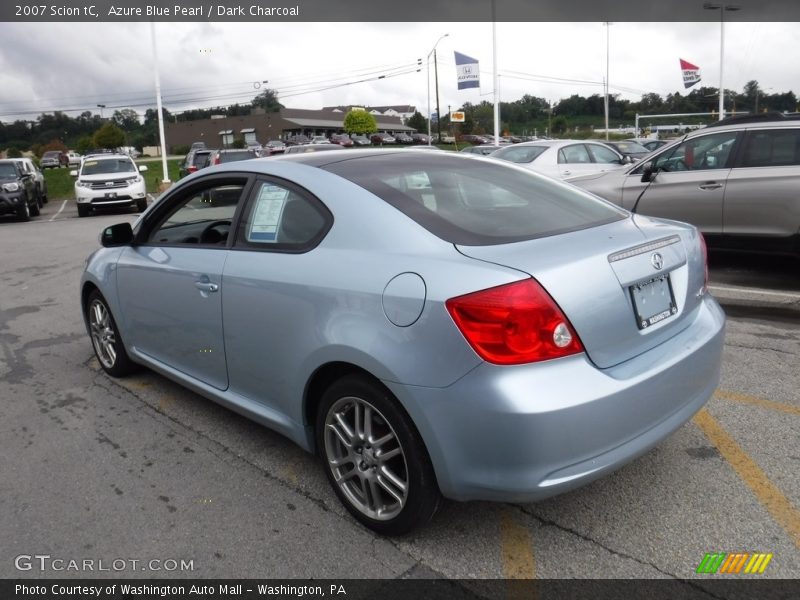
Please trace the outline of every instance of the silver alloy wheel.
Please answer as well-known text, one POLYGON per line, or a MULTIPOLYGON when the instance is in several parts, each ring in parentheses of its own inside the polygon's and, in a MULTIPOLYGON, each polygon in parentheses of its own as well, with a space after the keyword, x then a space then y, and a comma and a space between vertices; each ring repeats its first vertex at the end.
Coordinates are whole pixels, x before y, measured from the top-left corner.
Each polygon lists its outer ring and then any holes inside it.
POLYGON ((90 304, 88 312, 91 336, 96 355, 104 367, 109 369, 113 368, 117 360, 116 341, 116 335, 109 311, 103 302, 98 299, 94 299, 90 304))
POLYGON ((386 521, 396 517, 406 505, 409 491, 409 476, 404 451, 395 432, 385 417, 373 405, 361 398, 349 396, 338 399, 331 407, 326 416, 324 435, 325 455, 334 480, 354 508, 373 520, 386 521))

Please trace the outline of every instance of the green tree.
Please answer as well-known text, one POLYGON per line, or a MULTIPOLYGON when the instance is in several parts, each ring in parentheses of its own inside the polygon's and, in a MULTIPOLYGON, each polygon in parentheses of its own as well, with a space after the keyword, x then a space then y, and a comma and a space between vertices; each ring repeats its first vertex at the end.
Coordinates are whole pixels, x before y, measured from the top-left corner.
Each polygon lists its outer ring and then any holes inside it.
POLYGON ((123 109, 122 110, 118 110, 113 113, 112 120, 117 126, 126 131, 132 131, 138 129, 140 124, 139 121, 139 115, 134 109, 123 109))
POLYGON ((566 132, 568 127, 568 123, 566 117, 562 116, 557 116, 552 119, 552 133, 558 134, 562 134, 566 132))
POLYGON ((427 131, 427 120, 417 110, 408 120, 405 124, 419 132, 427 131))
POLYGON ((258 107, 262 108, 267 112, 276 112, 285 107, 278 102, 277 93, 275 90, 270 89, 266 89, 259 93, 251 102, 252 107, 258 107))
POLYGON ((93 147, 92 136, 84 135, 79 138, 76 143, 76 151, 80 154, 84 154, 93 147))
POLYGON ((111 122, 107 122, 97 131, 93 135, 92 140, 95 147, 113 149, 125 145, 125 133, 117 126, 111 122))
POLYGON ((346 114, 343 123, 343 128, 347 133, 364 134, 369 134, 377 131, 377 124, 374 116, 365 110, 352 110, 346 114))

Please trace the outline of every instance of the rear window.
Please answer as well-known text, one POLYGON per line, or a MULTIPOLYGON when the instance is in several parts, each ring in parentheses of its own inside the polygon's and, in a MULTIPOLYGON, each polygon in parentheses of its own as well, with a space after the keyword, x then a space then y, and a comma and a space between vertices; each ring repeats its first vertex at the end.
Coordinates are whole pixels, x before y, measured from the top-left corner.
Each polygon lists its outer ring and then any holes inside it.
POLYGON ((547 146, 513 146, 511 147, 501 148, 494 153, 493 157, 516 163, 530 163, 547 149, 547 146))
POLYGON ((368 190, 396 208, 438 237, 452 243, 467 245, 491 245, 525 240, 583 229, 623 219, 628 214, 612 205, 552 179, 499 163, 459 156, 431 155, 400 156, 393 153, 385 156, 373 156, 331 163, 322 168, 345 178, 368 190))
POLYGON ((197 152, 192 158, 192 162, 193 166, 201 167, 207 163, 210 153, 211 152, 197 152))
POLYGON ((256 158, 255 152, 252 150, 241 150, 241 151, 219 152, 219 162, 224 163, 245 160, 249 159, 256 158))

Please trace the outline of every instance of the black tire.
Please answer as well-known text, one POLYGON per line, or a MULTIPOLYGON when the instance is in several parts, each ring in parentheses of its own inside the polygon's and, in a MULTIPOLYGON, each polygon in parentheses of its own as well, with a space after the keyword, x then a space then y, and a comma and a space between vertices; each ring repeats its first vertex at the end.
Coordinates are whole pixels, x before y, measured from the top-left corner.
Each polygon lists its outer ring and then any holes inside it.
POLYGON ((21 206, 17 210, 17 216, 20 220, 25 222, 30 221, 31 217, 31 212, 27 197, 26 197, 23 202, 21 206))
POLYGON ((147 202, 146 198, 141 200, 137 200, 136 204, 137 212, 141 212, 140 213, 145 211, 147 207, 147 202))
POLYGON ((105 372, 114 377, 123 377, 139 370, 139 366, 129 359, 116 323, 105 300, 98 290, 94 290, 88 296, 85 307, 85 312, 94 351, 99 363, 105 372))
POLYGON ((30 215, 33 216, 39 216, 40 214, 40 207, 39 202, 35 200, 33 204, 30 207, 30 215))
POLYGON ((378 382, 365 376, 355 374, 346 376, 332 384, 323 395, 316 418, 316 442, 326 475, 340 501, 357 520, 372 530, 384 535, 401 535, 427 523, 437 510, 441 497, 428 453, 411 419, 390 392, 378 382), (349 436, 350 446, 343 443, 349 436), (360 417, 361 427, 356 424, 360 417))
POLYGON ((84 217, 88 216, 89 212, 89 208, 88 207, 84 205, 79 204, 77 205, 78 215, 80 217, 84 217))
POLYGON ((40 209, 42 208, 45 201, 44 200, 43 195, 40 188, 37 185, 36 190, 36 199, 38 208, 40 209))

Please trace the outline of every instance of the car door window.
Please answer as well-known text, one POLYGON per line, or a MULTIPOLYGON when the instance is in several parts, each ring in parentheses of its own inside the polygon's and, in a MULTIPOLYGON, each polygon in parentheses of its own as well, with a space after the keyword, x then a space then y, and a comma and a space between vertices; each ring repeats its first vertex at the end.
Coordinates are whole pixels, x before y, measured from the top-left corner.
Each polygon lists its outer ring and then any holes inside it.
POLYGON ((655 166, 657 170, 669 172, 674 171, 688 171, 718 169, 722 169, 727 167, 732 148, 737 136, 738 132, 732 131, 711 134, 688 139, 659 155, 655 162, 655 166))
POLYGON ((754 131, 749 133, 744 142, 741 164, 737 166, 746 167, 766 167, 800 165, 800 129, 776 129, 772 130, 754 131))
POLYGON ((226 246, 237 207, 241 199, 245 182, 217 182, 194 187, 190 192, 175 202, 167 214, 163 216, 147 237, 147 243, 159 245, 201 245, 226 246))
POLYGON ((620 164, 620 157, 612 150, 604 146, 597 144, 588 145, 595 163, 615 163, 620 164))
POLYGON ((327 232, 332 222, 332 217, 322 203, 305 192, 288 184, 270 181, 263 181, 256 184, 245 218, 241 222, 236 246, 274 250, 305 251, 315 246, 327 232))
POLYGON ((587 149, 584 144, 575 144, 560 149, 558 155, 558 164, 582 164, 591 163, 592 161, 587 149))

